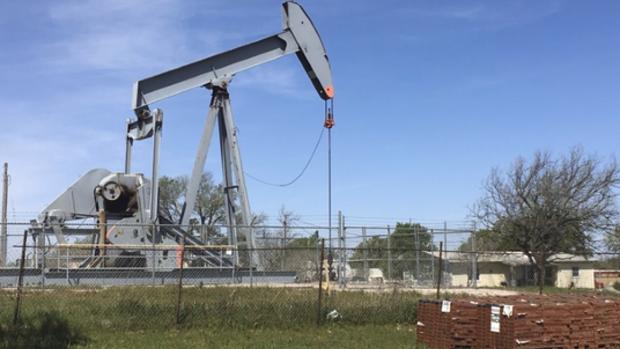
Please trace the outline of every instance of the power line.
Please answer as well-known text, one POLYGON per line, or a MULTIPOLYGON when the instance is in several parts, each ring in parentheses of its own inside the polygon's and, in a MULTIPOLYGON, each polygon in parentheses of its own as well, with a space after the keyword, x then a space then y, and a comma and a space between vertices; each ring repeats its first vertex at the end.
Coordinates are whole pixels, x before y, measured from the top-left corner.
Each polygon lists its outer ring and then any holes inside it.
POLYGON ((321 128, 321 131, 314 147, 312 151, 310 156, 306 162, 303 168, 298 175, 291 180, 287 182, 283 183, 277 183, 266 181, 255 176, 249 173, 244 171, 245 175, 250 178, 260 183, 271 186, 280 187, 285 187, 289 186, 293 184, 303 176, 305 172, 308 168, 312 161, 317 151, 323 136, 325 128, 321 128))

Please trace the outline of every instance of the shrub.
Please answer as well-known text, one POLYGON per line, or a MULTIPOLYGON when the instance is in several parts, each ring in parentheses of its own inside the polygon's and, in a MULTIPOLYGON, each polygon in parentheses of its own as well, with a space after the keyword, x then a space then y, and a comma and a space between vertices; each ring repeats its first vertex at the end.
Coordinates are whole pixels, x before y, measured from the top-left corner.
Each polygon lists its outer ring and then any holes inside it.
POLYGON ((86 338, 77 330, 69 325, 68 321, 55 312, 43 312, 26 319, 16 326, 10 325, 0 325, 0 348, 5 349, 62 349, 69 348, 73 345, 78 345, 86 342, 86 338))

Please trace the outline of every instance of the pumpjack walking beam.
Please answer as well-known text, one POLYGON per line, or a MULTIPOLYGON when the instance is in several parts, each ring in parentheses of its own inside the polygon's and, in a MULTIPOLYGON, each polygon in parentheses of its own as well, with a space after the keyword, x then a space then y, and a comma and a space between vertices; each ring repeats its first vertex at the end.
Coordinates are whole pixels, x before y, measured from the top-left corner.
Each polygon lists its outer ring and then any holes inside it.
MULTIPOLYGON (((249 227, 251 223, 251 215, 244 175, 227 89, 227 85, 236 73, 295 52, 320 97, 325 100, 333 99, 334 93, 330 66, 324 46, 318 33, 312 22, 300 5, 292 1, 283 3, 283 32, 254 42, 165 72, 139 81, 134 85, 133 108, 139 122, 153 117, 148 105, 196 87, 206 87, 213 90, 211 104, 199 146, 191 177, 186 190, 186 198, 180 223, 187 226, 194 205, 216 119, 220 122, 220 140, 222 151, 222 164, 226 190, 228 222, 231 242, 236 239, 236 217, 231 189, 236 189, 241 203, 241 224, 247 229, 244 233, 249 248, 256 247, 253 235, 249 227), (236 186, 232 179, 233 173, 236 181, 236 186)), ((252 258, 251 264, 259 265, 256 253, 252 258)))
POLYGON ((301 6, 294 2, 290 1, 283 4, 283 22, 284 30, 280 33, 254 42, 162 73, 136 82, 134 86, 133 108, 138 117, 148 116, 149 104, 175 95, 197 87, 202 87, 214 82, 224 79, 230 79, 234 74, 293 53, 298 57, 320 97, 325 100, 331 99, 334 95, 334 90, 332 82, 331 70, 325 49, 317 30, 301 6))

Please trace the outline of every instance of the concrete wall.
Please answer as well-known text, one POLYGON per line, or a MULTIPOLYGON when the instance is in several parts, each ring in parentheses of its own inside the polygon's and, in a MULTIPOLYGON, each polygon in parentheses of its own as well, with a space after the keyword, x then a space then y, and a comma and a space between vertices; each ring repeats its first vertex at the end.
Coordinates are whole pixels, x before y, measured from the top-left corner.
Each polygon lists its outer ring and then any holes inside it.
POLYGON ((509 283, 510 266, 497 262, 484 263, 478 263, 478 271, 480 275, 477 283, 478 287, 500 287, 504 283, 509 283))
MULTIPOLYGON (((478 268, 479 278, 477 282, 477 287, 498 287, 502 286, 502 282, 508 283, 510 274, 510 266, 504 264, 499 262, 478 262, 478 268)), ((466 287, 471 286, 469 280, 469 271, 471 268, 471 264, 462 263, 457 264, 451 264, 450 269, 452 276, 452 287, 466 287)))
POLYGON ((468 265, 464 264, 450 264, 450 270, 452 279, 451 280, 451 287, 468 287, 468 265))
POLYGON ((587 288, 592 289, 595 287, 594 276, 594 270, 591 263, 567 263, 569 262, 556 265, 557 271, 556 273, 555 286, 561 288, 568 288, 573 282, 575 288, 587 288), (573 267, 579 267, 579 274, 577 277, 573 277, 573 267))

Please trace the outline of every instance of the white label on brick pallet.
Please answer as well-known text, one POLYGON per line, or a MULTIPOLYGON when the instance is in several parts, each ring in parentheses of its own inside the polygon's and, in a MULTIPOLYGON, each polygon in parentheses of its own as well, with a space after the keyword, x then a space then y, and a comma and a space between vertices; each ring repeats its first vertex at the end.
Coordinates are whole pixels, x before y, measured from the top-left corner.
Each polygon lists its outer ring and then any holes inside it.
POLYGON ((492 306, 491 308, 490 331, 492 332, 499 333, 500 331, 500 307, 498 306, 492 306))
POLYGON ((442 303, 441 312, 448 313, 450 312, 451 302, 446 300, 445 299, 442 303))

